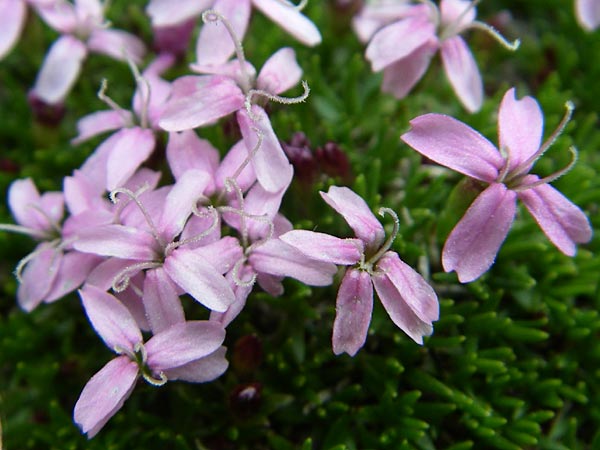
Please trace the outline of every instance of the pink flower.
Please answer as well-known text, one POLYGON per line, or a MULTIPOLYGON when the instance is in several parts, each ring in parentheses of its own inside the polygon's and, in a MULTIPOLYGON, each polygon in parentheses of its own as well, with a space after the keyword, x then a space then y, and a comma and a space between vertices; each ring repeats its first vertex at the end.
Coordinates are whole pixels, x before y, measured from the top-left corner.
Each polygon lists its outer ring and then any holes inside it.
POLYGON ((109 348, 119 355, 108 363, 90 379, 84 388, 74 408, 74 420, 91 439, 122 406, 125 401, 131 394, 140 375, 149 383, 155 386, 161 386, 169 380, 181 379, 186 381, 199 382, 210 381, 219 376, 226 370, 228 364, 224 357, 225 349, 220 345, 224 342, 225 330, 218 323, 206 321, 190 321, 177 323, 157 333, 145 343, 138 325, 126 307, 114 297, 93 286, 87 286, 79 291, 85 309, 91 324, 109 348))
POLYGON ((62 102, 77 79, 83 63, 89 51, 105 54, 115 59, 122 60, 131 60, 139 64, 145 52, 145 47, 141 40, 129 33, 119 30, 114 30, 107 28, 104 16, 105 5, 99 0, 75 0, 75 4, 64 0, 57 0, 45 5, 38 5, 38 11, 44 21, 61 34, 58 40, 54 42, 47 54, 30 94, 48 104, 56 104, 62 102))
POLYGON ((411 130, 400 138, 420 153, 436 162, 489 185, 476 199, 450 234, 443 249, 442 261, 445 271, 456 271, 461 282, 469 282, 476 279, 489 269, 514 220, 517 198, 521 199, 551 242, 564 254, 572 256, 576 253, 576 243, 585 243, 591 239, 592 232, 588 219, 580 209, 548 184, 568 171, 573 164, 551 176, 542 179, 529 173, 535 162, 550 146, 564 127, 570 115, 571 108, 559 127, 542 145, 543 117, 538 103, 529 96, 517 101, 514 87, 506 93, 499 108, 498 127, 500 150, 470 127, 448 116, 437 114, 427 114, 411 120, 411 130))
POLYGON ((394 212, 386 208, 380 210, 380 214, 389 213, 395 217, 395 229, 387 240, 382 226, 363 199, 348 188, 331 186, 328 193, 321 192, 323 199, 341 215, 355 232, 357 239, 342 239, 322 233, 302 230, 292 230, 279 238, 311 258, 325 262, 341 265, 351 266, 346 272, 339 289, 336 304, 336 316, 333 329, 332 343, 334 354, 347 353, 353 357, 365 343, 373 307, 373 286, 392 321, 417 343, 423 344, 423 336, 431 335, 433 331, 432 322, 439 318, 439 305, 435 292, 422 276, 401 260, 397 254, 389 250, 398 230, 398 222, 394 212))
POLYGON ((589 31, 595 30, 600 24, 600 0, 575 0, 575 11, 577 20, 583 28, 589 31))
MULTIPOLYGON (((399 99, 404 98, 425 73, 432 57, 439 49, 446 74, 456 94, 467 110, 471 112, 478 111, 482 105, 483 89, 481 77, 473 56, 460 34, 471 28, 478 28, 488 31, 504 45, 509 48, 516 49, 519 43, 509 44, 491 27, 475 20, 475 2, 466 0, 441 0, 439 9, 429 0, 425 4, 413 5, 408 11, 402 10, 402 18, 386 26, 373 35, 366 51, 366 57, 371 63, 373 72, 384 71, 382 90, 392 94, 399 99)), ((398 15, 398 11, 393 12, 398 15)))

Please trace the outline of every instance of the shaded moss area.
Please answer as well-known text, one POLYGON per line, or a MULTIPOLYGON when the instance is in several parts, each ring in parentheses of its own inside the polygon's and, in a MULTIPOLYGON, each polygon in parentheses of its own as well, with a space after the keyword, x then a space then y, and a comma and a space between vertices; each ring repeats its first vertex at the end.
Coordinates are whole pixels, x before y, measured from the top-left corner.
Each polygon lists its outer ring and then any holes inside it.
MULTIPOLYGON (((381 205, 399 212, 401 231, 393 246, 403 259, 429 277, 440 298, 441 316, 432 335, 421 348, 395 327, 377 301, 366 345, 355 358, 333 355, 330 343, 337 283, 329 288, 309 288, 288 279, 280 299, 255 291, 242 314, 228 328, 227 344, 230 369, 218 381, 202 385, 170 383, 158 389, 141 381, 122 409, 91 442, 72 423, 72 409, 86 381, 113 356, 88 324, 76 294, 27 314, 16 307, 13 268, 34 246, 28 239, 0 232, 0 413, 4 448, 10 450, 131 449, 221 450, 354 449, 525 449, 572 450, 600 448, 600 215, 600 131, 597 111, 600 94, 600 32, 586 33, 576 25, 570 0, 489 0, 479 4, 478 18, 494 25, 509 38, 521 38, 521 49, 511 54, 486 35, 473 31, 466 37, 482 71, 487 97, 482 110, 472 116, 462 110, 445 78, 439 58, 435 57, 427 74, 406 99, 400 102, 380 92, 381 76, 372 74, 349 24, 350 16, 331 1, 311 1, 305 11, 321 29, 324 44, 312 49, 303 48, 258 12, 254 16, 244 45, 248 59, 258 68, 278 47, 293 45, 312 92, 305 104, 269 106, 275 132, 287 141, 299 130, 307 135, 313 149, 334 141, 346 154, 352 168, 351 188, 364 197, 375 212, 381 205), (428 112, 446 113, 464 121, 496 143, 496 112, 504 92, 515 85, 519 94, 536 96, 545 114, 545 137, 559 124, 567 99, 575 103, 574 117, 563 134, 533 170, 544 177, 567 165, 571 144, 580 150, 577 167, 552 184, 586 212, 596 233, 591 243, 580 247, 575 258, 568 258, 553 247, 523 207, 491 271, 467 286, 459 284, 455 274, 444 274, 440 262, 441 245, 477 190, 458 175, 431 165, 399 140, 412 118, 428 112)), ((32 15, 20 44, 0 65, 0 191, 4 194, 13 179, 32 176, 41 191, 61 189, 63 177, 73 172, 103 138, 75 147, 69 146, 79 117, 105 107, 95 95, 103 77, 109 80, 109 95, 123 106, 130 104, 134 81, 126 65, 92 54, 66 104, 64 118, 56 128, 35 121, 25 98, 46 50, 56 35, 32 15)), ((295 182, 283 201, 283 213, 297 226, 350 237, 350 229, 323 202, 317 192, 342 181, 322 171, 309 183, 295 182)), ((140 2, 113 1, 109 17, 116 27, 132 30, 151 43, 151 33, 140 2)), ((228 121, 198 132, 224 152, 234 141, 228 121)), ((184 299, 189 319, 206 317, 206 313, 190 299, 184 299)), ((5 201, 0 204, 0 222, 13 223, 5 201)), ((170 79, 187 72, 185 61, 167 73, 170 79)))

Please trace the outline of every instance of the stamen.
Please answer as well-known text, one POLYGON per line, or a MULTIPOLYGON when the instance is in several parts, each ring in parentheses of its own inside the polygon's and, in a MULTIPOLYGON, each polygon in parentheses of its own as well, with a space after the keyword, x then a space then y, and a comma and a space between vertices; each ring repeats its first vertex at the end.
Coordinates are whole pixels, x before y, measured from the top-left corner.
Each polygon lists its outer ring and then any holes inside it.
POLYGON ((310 91, 307 81, 302 80, 302 86, 304 90, 303 94, 297 97, 291 98, 279 96, 268 92, 263 90, 255 89, 250 89, 247 93, 245 100, 245 107, 249 115, 254 121, 258 121, 260 119, 251 111, 252 101, 253 96, 261 96, 267 98, 268 100, 283 104, 295 104, 304 102, 308 98, 310 91))
POLYGON ((504 165, 501 170, 498 176, 497 181, 497 182, 502 183, 503 183, 508 173, 510 166, 511 161, 510 156, 510 151, 504 147, 502 147, 501 149, 500 147, 500 152, 505 161, 504 165))
POLYGON ((258 140, 255 146, 248 154, 248 156, 236 170, 232 176, 235 181, 237 178, 249 163, 261 147, 264 139, 264 135, 261 130, 255 127, 250 128, 256 133, 258 140))
POLYGON ((257 274, 253 273, 250 279, 245 281, 239 276, 239 272, 242 266, 246 261, 246 257, 243 257, 237 261, 234 266, 232 270, 232 274, 233 280, 236 285, 240 287, 249 287, 253 286, 257 278, 257 274))
POLYGON ((571 146, 568 150, 571 152, 572 158, 568 165, 562 169, 556 172, 533 183, 520 185, 516 187, 511 189, 516 192, 520 192, 529 189, 534 188, 541 185, 550 183, 554 181, 564 175, 572 169, 576 163, 578 158, 578 153, 575 147, 571 146))
MULTIPOLYGON (((225 186, 228 193, 234 191, 236 195, 238 209, 244 211, 244 199, 243 194, 241 189, 237 183, 236 180, 228 177, 225 181, 225 186)), ((240 227, 242 231, 242 244, 244 248, 247 246, 248 242, 246 221, 244 216, 242 214, 240 217, 240 227)))
MULTIPOLYGON (((16 267, 14 271, 14 275, 19 283, 23 283, 22 273, 26 265, 41 253, 45 251, 53 248, 56 252, 57 247, 61 241, 58 239, 51 242, 39 249, 35 250, 27 255, 18 262, 16 267)), ((55 257, 54 253, 50 265, 51 268, 53 264, 55 257)))
POLYGON ((30 236, 34 238, 44 240, 48 238, 48 234, 42 231, 22 226, 10 224, 0 224, 0 231, 6 231, 30 236))
POLYGON ((269 231, 266 237, 255 242, 245 249, 245 253, 248 254, 257 247, 261 245, 265 242, 273 237, 274 231, 274 225, 272 221, 268 217, 266 214, 262 215, 255 215, 249 214, 242 210, 228 206, 222 206, 218 207, 219 211, 224 212, 228 212, 240 215, 247 219, 251 219, 269 225, 269 231))
POLYGON ((134 351, 135 353, 140 355, 141 357, 141 364, 145 364, 147 360, 147 353, 145 348, 143 344, 143 342, 137 342, 134 347, 134 351))
POLYGON ((212 206, 207 206, 208 214, 213 214, 213 220, 210 226, 204 231, 196 235, 189 238, 170 243, 166 246, 165 251, 165 257, 169 255, 172 251, 179 247, 183 245, 191 244, 199 241, 209 235, 213 233, 217 227, 219 223, 219 215, 217 210, 212 206))
POLYGON ((279 2, 280 3, 293 9, 299 12, 303 10, 306 6, 308 4, 308 0, 301 0, 297 5, 287 0, 278 0, 279 2))
POLYGON ((140 124, 142 128, 148 128, 148 113, 151 96, 151 88, 150 84, 147 79, 142 76, 136 64, 128 57, 126 57, 127 61, 132 72, 141 96, 142 100, 142 105, 140 113, 140 124), (144 88, 146 89, 144 92, 144 88))
POLYGON ((142 262, 133 264, 126 267, 117 274, 113 279, 111 286, 112 290, 117 293, 122 292, 129 286, 130 280, 132 275, 134 275, 143 270, 151 269, 156 268, 162 265, 158 262, 142 262))
POLYGON ((158 387, 164 385, 168 380, 168 379, 163 371, 162 370, 159 374, 159 379, 156 378, 149 373, 143 370, 142 375, 145 381, 146 381, 150 384, 158 387))
MULTIPOLYGON (((117 205, 114 211, 114 216, 113 223, 120 223, 120 216, 123 211, 125 207, 127 207, 132 199, 128 197, 127 201, 119 200, 115 197, 111 196, 109 192, 109 197, 112 203, 117 205)), ((135 196, 138 197, 149 189, 151 187, 145 182, 144 185, 140 187, 136 192, 135 190, 135 196)))
POLYGON ((108 82, 106 78, 103 78, 101 82, 101 87, 97 94, 97 97, 106 104, 114 111, 121 115, 124 120, 124 123, 128 123, 130 126, 133 125, 130 120, 130 116, 128 111, 121 107, 112 99, 106 95, 106 91, 108 87, 108 82))
POLYGON ((129 357, 132 361, 135 361, 135 356, 129 349, 122 347, 119 345, 114 345, 113 350, 116 354, 121 355, 125 355, 129 357))
POLYGON ((366 263, 367 265, 371 265, 377 262, 383 255, 386 252, 390 249, 399 231, 399 220, 397 215, 391 208, 381 207, 378 212, 384 218, 386 213, 392 216, 394 223, 392 232, 384 243, 380 248, 366 263))
POLYGON ((532 164, 544 154, 553 144, 564 130, 564 129, 570 120, 574 109, 574 104, 570 101, 565 102, 565 113, 558 126, 542 145, 539 150, 518 166, 511 175, 511 177, 517 177, 523 175, 529 171, 532 164))
POLYGON ((220 22, 224 25, 230 36, 234 44, 237 59, 240 66, 240 70, 243 76, 243 84, 242 88, 244 92, 248 92, 250 90, 252 82, 252 77, 247 73, 246 66, 247 62, 241 41, 237 35, 231 24, 224 16, 214 9, 208 9, 202 13, 202 21, 207 24, 210 22, 220 22))
POLYGON ((505 48, 511 51, 515 51, 519 48, 520 44, 520 40, 516 39, 512 42, 507 40, 501 33, 490 25, 479 21, 473 21, 467 28, 479 29, 487 33, 505 48))
POLYGON ((110 193, 110 198, 113 203, 117 203, 117 194, 122 193, 128 196, 132 200, 134 201, 142 213, 150 229, 151 233, 161 247, 165 247, 165 243, 160 236, 148 212, 144 206, 139 199, 138 194, 133 192, 126 188, 117 188, 110 193))

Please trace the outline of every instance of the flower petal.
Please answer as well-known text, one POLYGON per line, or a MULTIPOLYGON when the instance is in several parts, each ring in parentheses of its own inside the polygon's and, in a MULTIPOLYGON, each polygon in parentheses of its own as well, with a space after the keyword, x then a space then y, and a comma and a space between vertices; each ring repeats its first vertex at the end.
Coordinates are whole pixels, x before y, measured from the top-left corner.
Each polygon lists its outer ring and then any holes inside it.
POLYGON ((240 128, 248 153, 252 152, 259 143, 259 134, 262 138, 262 142, 251 160, 253 166, 259 183, 269 192, 278 192, 288 187, 291 182, 293 175, 293 168, 283 150, 279 141, 272 128, 270 120, 265 111, 255 104, 252 108, 252 113, 256 116, 257 120, 253 120, 246 110, 242 109, 238 111, 237 117, 240 128))
MULTIPOLYGON (((553 187, 547 184, 543 184, 530 189, 519 191, 518 195, 550 241, 562 252, 569 256, 574 256, 576 252, 576 243, 585 243, 590 241, 592 237, 592 230, 588 219, 581 209, 574 204, 553 187)), ((534 182, 539 179, 535 176, 527 176, 523 183, 534 182)))
POLYGON ((279 94, 286 91, 299 83, 302 76, 302 70, 298 64, 295 52, 292 48, 288 47, 278 50, 266 61, 258 75, 256 82, 257 88, 273 94, 279 94))
POLYGON ((59 299, 72 292, 82 285, 91 271, 101 263, 103 259, 95 255, 85 254, 74 251, 64 253, 60 265, 57 275, 53 281, 52 287, 43 300, 47 303, 52 302, 59 299))
POLYGON ((452 28, 455 32, 457 34, 464 29, 476 19, 476 9, 472 0, 440 0, 440 9, 441 23, 452 28))
POLYGON ((82 64, 87 55, 87 50, 84 44, 77 39, 69 35, 65 35, 55 41, 48 52, 34 84, 31 93, 38 98, 48 104, 55 104, 63 101, 76 81, 81 69, 82 64))
POLYGON ((439 319, 439 304, 437 296, 433 289, 422 276, 411 267, 402 261, 396 253, 389 251, 377 262, 376 269, 384 272, 405 302, 420 320, 430 323, 439 319))
MULTIPOLYGON (((202 27, 199 34, 196 49, 196 64, 204 66, 216 66, 226 63, 235 51, 235 44, 225 25, 220 21, 205 23, 202 27)), ((237 39, 242 42, 249 23, 251 10, 251 4, 250 0, 216 0, 211 9, 220 13, 229 23, 235 34, 237 39)))
POLYGON ((196 383, 202 383, 211 381, 222 375, 227 369, 229 364, 225 357, 227 348, 222 346, 211 354, 197 360, 175 368, 166 370, 165 373, 169 380, 179 380, 196 383))
POLYGON ((17 299, 20 307, 25 311, 30 312, 44 300, 50 290, 59 270, 63 255, 61 251, 45 243, 41 243, 34 251, 35 255, 26 265, 21 275, 22 279, 17 292, 17 299))
POLYGON ((181 131, 211 124, 243 107, 245 97, 238 85, 229 77, 217 75, 209 75, 207 76, 184 76, 174 81, 170 100, 168 101, 159 123, 160 127, 168 131, 181 131))
POLYGON ((157 268, 146 272, 143 289, 143 302, 145 311, 153 334, 159 333, 174 325, 185 321, 185 315, 178 295, 175 287, 166 273, 163 268, 157 268))
POLYGON ((456 271, 460 282, 465 283, 475 280, 488 270, 493 263, 501 245, 505 239, 512 224, 516 211, 516 193, 507 189, 503 184, 493 183, 478 196, 452 231, 443 247, 442 262, 445 272, 456 271))
POLYGON ((85 116, 77 122, 78 136, 71 140, 71 144, 76 145, 97 135, 108 131, 120 129, 130 125, 134 121, 131 112, 124 110, 117 111, 111 110, 99 111, 85 116))
POLYGON ((424 45, 428 42, 436 40, 435 33, 435 27, 433 23, 421 16, 414 16, 390 24, 378 31, 372 38, 366 50, 366 58, 370 61, 373 72, 378 72, 391 64, 409 56, 416 50, 424 45))
POLYGON ((139 328, 135 320, 129 311, 118 299, 99 288, 90 285, 86 285, 78 291, 88 318, 98 334, 109 348, 119 354, 123 350, 132 351, 136 345, 143 342, 143 339, 139 328))
POLYGON ((139 38, 132 34, 121 30, 107 29, 96 29, 91 34, 87 43, 90 51, 107 55, 117 60, 124 61, 132 60, 136 65, 141 63, 146 52, 145 46, 139 38))
POLYGON ((94 437, 108 421, 122 406, 124 402, 131 394, 135 386, 138 374, 138 365, 125 356, 121 356, 110 361, 87 382, 74 408, 74 420, 82 430, 90 438, 94 437))
POLYGON ((0 61, 13 48, 21 34, 25 23, 27 8, 24 0, 0 0, 0 61))
POLYGON ((281 240, 294 247, 302 253, 310 258, 339 265, 352 265, 357 263, 363 254, 364 248, 363 242, 358 239, 342 239, 323 233, 314 232, 305 230, 294 230, 284 234, 279 237, 281 240))
POLYGON ((367 272, 351 269, 346 272, 339 289, 336 302, 336 315, 333 327, 332 344, 334 353, 338 355, 345 352, 353 357, 364 345, 372 315, 373 303, 373 287, 370 276, 367 272))
POLYGON ((182 248, 174 251, 165 259, 164 268, 173 281, 198 301, 208 308, 212 310, 223 312, 235 301, 235 297, 226 279, 211 265, 197 259, 196 255, 193 250, 182 248))
POLYGON ((439 164, 481 181, 490 182, 495 181, 504 162, 503 158, 493 144, 479 133, 463 123, 449 116, 438 114, 425 114, 410 121, 411 129, 401 136, 402 140, 423 155, 439 164))
POLYGON ((376 218, 366 203, 362 198, 347 187, 343 187, 331 186, 327 193, 321 192, 320 193, 325 202, 341 215, 348 224, 354 231, 357 237, 363 241, 369 247, 374 249, 383 243, 385 237, 385 233, 381 224, 376 218))
POLYGON ((77 234, 77 240, 73 243, 73 247, 80 252, 91 253, 102 256, 113 256, 118 258, 145 261, 151 261, 156 259, 157 252, 155 248, 156 242, 153 236, 136 228, 115 224, 111 224, 82 230, 77 234))
POLYGON ((155 371, 161 371, 181 366, 211 354, 219 348, 225 339, 225 330, 221 325, 210 321, 189 321, 176 324, 153 336, 145 345, 148 367, 155 371))
POLYGON ((499 145, 503 149, 509 154, 510 169, 513 169, 536 153, 540 147, 543 130, 543 115, 538 103, 534 98, 527 96, 517 101, 515 88, 512 88, 505 93, 499 108, 498 121, 499 145))
MULTIPOLYGON (((167 159, 173 176, 177 179, 182 176, 184 172, 190 169, 198 169, 210 174, 215 174, 219 161, 219 152, 208 140, 200 139, 194 131, 189 130, 178 133, 170 133, 166 150, 167 159)), ((212 186, 213 191, 215 186, 212 186)))
POLYGON ((155 137, 152 130, 138 127, 122 129, 110 137, 114 146, 109 155, 107 161, 107 177, 106 187, 109 192, 123 186, 139 167, 142 163, 148 159, 154 150, 155 146, 155 137))
POLYGON ((146 7, 146 11, 152 21, 153 27, 162 27, 176 25, 198 16, 203 11, 211 7, 215 0, 151 0, 146 7))
POLYGON ((596 0, 576 0, 575 7, 576 16, 578 21, 582 27, 589 31, 595 30, 600 24, 600 3, 596 0))
POLYGON ((396 62, 391 64, 384 69, 384 76, 382 84, 382 91, 393 95, 398 99, 403 99, 423 76, 429 66, 430 62, 438 47, 436 43, 429 41, 417 49, 408 56, 396 62))
POLYGON ((302 14, 292 6, 287 5, 279 0, 253 0, 254 5, 264 14, 299 41, 304 44, 310 46, 314 46, 320 44, 322 39, 319 31, 312 21, 302 14))
POLYGON ((442 60, 446 74, 458 98, 468 111, 472 113, 477 111, 481 108, 483 100, 483 85, 477 64, 470 50, 464 40, 459 35, 451 38, 444 40, 441 46, 441 54, 442 60))

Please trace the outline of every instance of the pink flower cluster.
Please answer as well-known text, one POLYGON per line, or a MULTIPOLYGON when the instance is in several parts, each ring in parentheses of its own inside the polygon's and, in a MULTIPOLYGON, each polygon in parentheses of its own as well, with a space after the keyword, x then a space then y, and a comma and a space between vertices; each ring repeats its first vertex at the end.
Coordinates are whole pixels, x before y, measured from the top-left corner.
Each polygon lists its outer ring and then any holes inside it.
MULTIPOLYGON (((81 118, 74 144, 111 131, 80 168, 64 179, 62 192, 39 193, 31 178, 14 181, 7 198, 17 225, 0 225, 0 229, 31 235, 39 244, 17 267, 19 305, 27 312, 77 290, 91 325, 116 356, 88 381, 75 407, 74 420, 92 438, 123 405, 140 377, 157 387, 172 379, 206 383, 226 371, 225 329, 243 309, 255 286, 274 296, 283 295, 283 279, 290 277, 311 286, 329 286, 341 266, 343 273, 337 297, 332 342, 334 353, 355 355, 365 343, 373 309, 373 289, 393 322, 413 340, 422 345, 440 314, 434 288, 391 249, 400 225, 396 213, 387 207, 379 210, 395 219, 389 236, 363 199, 348 188, 332 186, 320 195, 351 227, 356 237, 345 239, 313 231, 295 230, 279 209, 295 174, 264 107, 268 101, 289 105, 308 99, 309 87, 302 81, 303 94, 293 99, 281 95, 301 83, 302 71, 292 48, 278 49, 258 71, 247 61, 242 44, 253 5, 305 45, 317 45, 322 38, 314 24, 287 0, 151 0, 146 8, 163 51, 140 73, 137 68, 145 52, 143 42, 126 32, 109 29, 104 17, 105 5, 98 0, 0 0, 0 32, 0 56, 8 52, 20 33, 27 3, 62 36, 51 46, 31 94, 49 104, 60 103, 72 87, 88 52, 101 52, 130 63, 137 84, 130 110, 117 105, 108 94, 108 82, 102 84, 98 97, 111 108, 81 118), (164 78, 199 16, 205 21, 196 44, 196 61, 190 66, 193 73, 170 81, 164 78), (233 114, 242 138, 228 149, 217 149, 193 130, 212 125, 233 114), (167 136, 166 157, 169 175, 144 167, 163 135, 167 136), (209 320, 186 319, 184 303, 196 301, 211 311, 209 320), (144 341, 142 331, 152 336, 144 341)), ((574 255, 576 243, 588 242, 592 232, 584 214, 547 183, 563 173, 541 179, 528 171, 553 141, 541 144, 542 116, 536 101, 529 97, 516 101, 513 89, 506 94, 499 111, 499 150, 474 130, 450 117, 434 114, 417 117, 401 139, 427 157, 488 185, 450 235, 442 253, 444 269, 457 271, 461 283, 474 280, 488 270, 515 217, 517 197, 521 199, 553 243, 565 254, 574 255)), ((449 80, 466 109, 477 111, 483 101, 481 77, 460 33, 469 28, 487 28, 475 20, 474 3, 463 0, 442 0, 439 8, 429 1, 365 7, 354 23, 362 39, 370 40, 366 56, 376 71, 384 70, 383 89, 403 98, 424 73, 434 53, 440 50, 449 80)))

